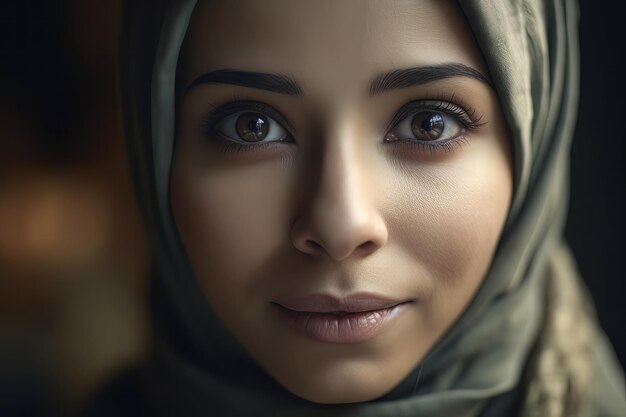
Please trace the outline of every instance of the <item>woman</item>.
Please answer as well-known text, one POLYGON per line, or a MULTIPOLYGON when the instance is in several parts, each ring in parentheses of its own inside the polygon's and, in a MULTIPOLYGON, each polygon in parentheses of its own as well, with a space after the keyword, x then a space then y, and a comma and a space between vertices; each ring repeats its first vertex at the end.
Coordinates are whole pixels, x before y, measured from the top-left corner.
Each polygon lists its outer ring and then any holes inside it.
POLYGON ((567 160, 577 97, 576 3, 569 1, 481 2, 403 1, 267 1, 177 1, 156 7, 138 2, 127 8, 122 76, 130 147, 140 198, 155 248, 153 314, 158 343, 152 365, 137 378, 135 411, 150 415, 211 415, 490 416, 494 415, 617 416, 625 413, 623 380, 607 342, 595 323, 562 237, 566 202, 567 160))

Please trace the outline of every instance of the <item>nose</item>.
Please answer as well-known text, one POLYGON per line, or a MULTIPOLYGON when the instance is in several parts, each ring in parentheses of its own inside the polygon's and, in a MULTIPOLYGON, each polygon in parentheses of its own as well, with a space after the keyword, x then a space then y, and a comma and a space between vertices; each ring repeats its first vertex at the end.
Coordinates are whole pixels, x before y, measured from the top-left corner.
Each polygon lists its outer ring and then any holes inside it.
POLYGON ((355 151, 355 144, 348 140, 337 140, 326 145, 319 158, 319 162, 310 166, 309 175, 316 175, 315 180, 301 211, 293 224, 291 232, 291 240, 295 248, 304 253, 314 256, 327 256, 336 261, 340 261, 353 256, 364 257, 375 252, 386 243, 388 236, 387 228, 376 201, 378 188, 372 180, 374 176, 364 157, 355 151))

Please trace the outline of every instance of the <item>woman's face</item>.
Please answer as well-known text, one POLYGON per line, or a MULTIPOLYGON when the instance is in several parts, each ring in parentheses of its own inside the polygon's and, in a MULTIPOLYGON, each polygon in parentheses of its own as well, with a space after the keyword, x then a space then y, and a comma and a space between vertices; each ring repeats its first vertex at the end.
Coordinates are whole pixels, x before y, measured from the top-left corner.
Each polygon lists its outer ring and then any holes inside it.
POLYGON ((508 132, 495 92, 481 76, 487 73, 472 35, 455 3, 446 1, 350 0, 234 0, 201 2, 194 12, 183 51, 182 96, 170 189, 173 214, 196 277, 211 307, 227 328, 268 373, 293 394, 318 403, 364 402, 384 395, 405 378, 467 306, 487 271, 506 217, 512 193, 512 171, 508 132))

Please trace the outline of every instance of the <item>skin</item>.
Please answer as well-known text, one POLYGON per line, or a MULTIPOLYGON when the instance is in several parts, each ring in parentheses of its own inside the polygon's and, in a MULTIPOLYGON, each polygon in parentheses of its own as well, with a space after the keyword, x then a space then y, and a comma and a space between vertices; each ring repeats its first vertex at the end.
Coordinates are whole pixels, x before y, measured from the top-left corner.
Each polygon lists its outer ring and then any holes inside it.
POLYGON ((365 0, 325 0, 204 1, 195 10, 184 46, 182 88, 210 70, 229 69, 287 74, 301 84, 304 94, 300 97, 233 85, 201 84, 182 95, 170 187, 172 210, 195 274, 210 306, 233 335, 270 375, 292 393, 317 403, 345 403, 372 400, 390 391, 409 374, 468 305, 488 269, 509 208, 512 192, 512 168, 509 133, 495 92, 487 84, 470 77, 455 77, 369 96, 369 83, 380 73, 396 69, 457 62, 488 74, 471 32, 454 2, 434 1, 365 0), (277 318, 270 302, 281 298, 319 293, 343 295, 359 291, 373 292, 393 298, 416 300, 375 338, 356 344, 323 343, 299 335, 277 318), (406 102, 429 98, 444 98, 480 118, 480 126, 465 132, 463 142, 447 150, 431 151, 409 145, 409 141, 385 142, 389 121, 406 102), (202 122, 214 108, 235 99, 257 100, 273 107, 294 128, 293 140, 261 149, 230 151, 207 135, 202 122))

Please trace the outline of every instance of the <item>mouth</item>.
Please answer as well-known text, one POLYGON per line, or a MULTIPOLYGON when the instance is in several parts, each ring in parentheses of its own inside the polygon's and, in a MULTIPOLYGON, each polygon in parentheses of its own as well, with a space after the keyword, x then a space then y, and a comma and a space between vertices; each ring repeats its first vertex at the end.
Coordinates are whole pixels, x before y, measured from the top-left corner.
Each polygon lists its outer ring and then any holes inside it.
POLYGON ((319 342, 332 343, 360 343, 372 338, 383 332, 414 300, 403 300, 393 299, 370 293, 357 293, 346 297, 339 298, 324 294, 316 294, 304 297, 290 299, 272 303, 282 320, 294 330, 301 335, 319 342))

